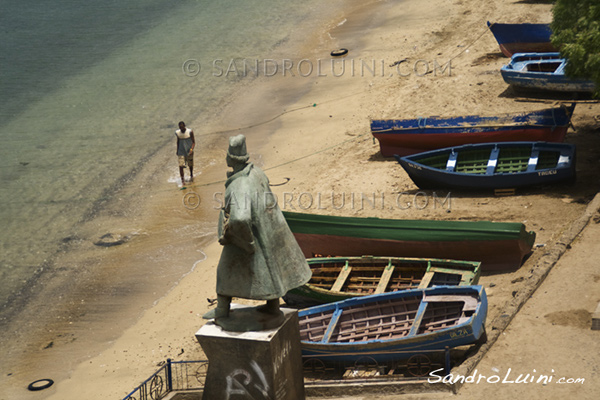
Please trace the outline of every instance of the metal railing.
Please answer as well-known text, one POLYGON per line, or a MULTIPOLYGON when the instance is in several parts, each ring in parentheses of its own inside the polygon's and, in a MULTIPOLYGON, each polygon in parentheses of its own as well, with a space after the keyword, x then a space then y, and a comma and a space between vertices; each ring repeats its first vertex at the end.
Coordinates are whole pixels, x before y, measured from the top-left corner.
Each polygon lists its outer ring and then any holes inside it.
POLYGON ((208 360, 190 361, 174 361, 167 359, 166 363, 158 370, 123 399, 124 400, 159 400, 163 398, 172 391, 196 390, 203 389, 208 365, 208 360))
POLYGON ((408 379, 417 379, 426 377, 430 372, 435 371, 439 372, 444 371, 444 375, 450 373, 452 363, 451 350, 447 347, 443 350, 422 350, 417 353, 413 351, 385 351, 368 354, 348 353, 338 353, 329 355, 309 356, 303 356, 303 370, 306 384, 316 382, 320 384, 326 381, 335 381, 341 379, 348 381, 352 379, 365 379, 373 381, 383 378, 387 380, 408 379), (352 361, 338 361, 339 359, 347 360, 351 355, 352 361))
MULTIPOLYGON (((334 361, 341 354, 333 355, 329 361, 327 356, 318 358, 303 356, 303 368, 305 384, 310 385, 315 383, 334 382, 341 380, 348 382, 354 379, 364 379, 369 381, 407 379, 422 379, 432 371, 440 369, 446 374, 450 373, 452 363, 450 350, 447 346, 444 350, 428 350, 420 351, 417 355, 413 352, 386 352, 387 362, 378 362, 369 355, 358 355, 353 363, 334 361)), ((208 368, 208 360, 190 361, 173 361, 169 358, 164 365, 122 400, 161 400, 172 391, 190 391, 203 389, 208 368)))

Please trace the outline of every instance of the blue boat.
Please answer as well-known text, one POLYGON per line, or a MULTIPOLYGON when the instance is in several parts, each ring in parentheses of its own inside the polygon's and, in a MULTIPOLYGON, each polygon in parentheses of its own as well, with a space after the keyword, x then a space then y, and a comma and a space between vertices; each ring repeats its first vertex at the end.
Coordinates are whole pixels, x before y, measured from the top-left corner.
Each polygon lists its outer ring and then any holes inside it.
POLYGON ((513 142, 528 141, 563 142, 575 107, 574 103, 570 105, 529 112, 522 112, 487 116, 473 115, 447 118, 443 117, 433 116, 415 119, 399 119, 371 120, 371 133, 379 141, 381 154, 386 157, 397 155, 404 156, 431 150, 477 143, 513 142))
POLYGON ((430 189, 441 188, 475 190, 513 188, 575 180, 575 146, 571 144, 538 142, 508 142, 506 143, 495 143, 467 145, 431 151, 404 157, 396 156, 397 160, 417 186, 422 189, 430 189))
POLYGON ((302 310, 298 314, 303 358, 314 358, 327 362, 353 362, 366 355, 377 362, 386 362, 406 359, 424 352, 442 350, 459 346, 474 344, 480 339, 484 339, 487 302, 485 291, 482 286, 440 286, 427 289, 419 289, 366 296, 309 308, 302 310))
POLYGON ((550 38, 552 33, 549 24, 517 23, 519 24, 491 23, 488 20, 487 25, 499 44, 500 49, 505 56, 510 57, 514 54, 535 52, 539 53, 548 52, 555 52, 558 50, 550 43, 550 38))
POLYGON ((502 67, 500 71, 505 82, 519 88, 567 92, 585 92, 590 93, 595 90, 595 85, 593 81, 588 79, 580 79, 570 78, 565 75, 565 67, 567 63, 566 59, 560 57, 560 53, 518 53, 513 55, 509 64, 502 67))

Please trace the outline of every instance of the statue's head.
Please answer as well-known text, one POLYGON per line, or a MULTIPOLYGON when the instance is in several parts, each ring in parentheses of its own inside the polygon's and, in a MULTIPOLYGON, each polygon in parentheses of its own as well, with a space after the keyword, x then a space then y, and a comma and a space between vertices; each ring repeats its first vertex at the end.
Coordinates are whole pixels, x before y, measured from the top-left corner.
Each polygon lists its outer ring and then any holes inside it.
POLYGON ((234 168, 237 166, 244 165, 248 162, 249 156, 246 149, 246 140, 245 135, 241 134, 229 138, 229 146, 226 159, 227 161, 227 165, 234 168))

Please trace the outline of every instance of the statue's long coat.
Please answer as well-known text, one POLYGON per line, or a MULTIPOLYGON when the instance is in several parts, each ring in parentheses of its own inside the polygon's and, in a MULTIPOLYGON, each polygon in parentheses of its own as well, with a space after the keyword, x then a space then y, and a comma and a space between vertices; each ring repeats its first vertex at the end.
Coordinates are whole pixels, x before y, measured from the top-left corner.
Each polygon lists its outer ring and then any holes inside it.
POLYGON ((304 256, 270 190, 268 177, 250 162, 244 169, 229 177, 226 182, 225 203, 219 219, 219 242, 224 245, 217 271, 217 294, 226 296, 262 300, 271 300, 284 296, 288 290, 304 285, 311 278, 311 272, 304 256))

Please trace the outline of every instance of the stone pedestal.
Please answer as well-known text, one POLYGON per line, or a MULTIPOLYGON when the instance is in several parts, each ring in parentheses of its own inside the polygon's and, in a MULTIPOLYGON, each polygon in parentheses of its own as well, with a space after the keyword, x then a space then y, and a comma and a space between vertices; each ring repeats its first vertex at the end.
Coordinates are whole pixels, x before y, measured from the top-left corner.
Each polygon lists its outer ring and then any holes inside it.
POLYGON ((275 329, 251 332, 229 332, 209 321, 195 334, 208 359, 209 363, 204 389, 203 400, 223 399, 227 400, 258 399, 281 400, 301 400, 305 399, 297 310, 283 309, 284 317, 283 325, 275 329))

